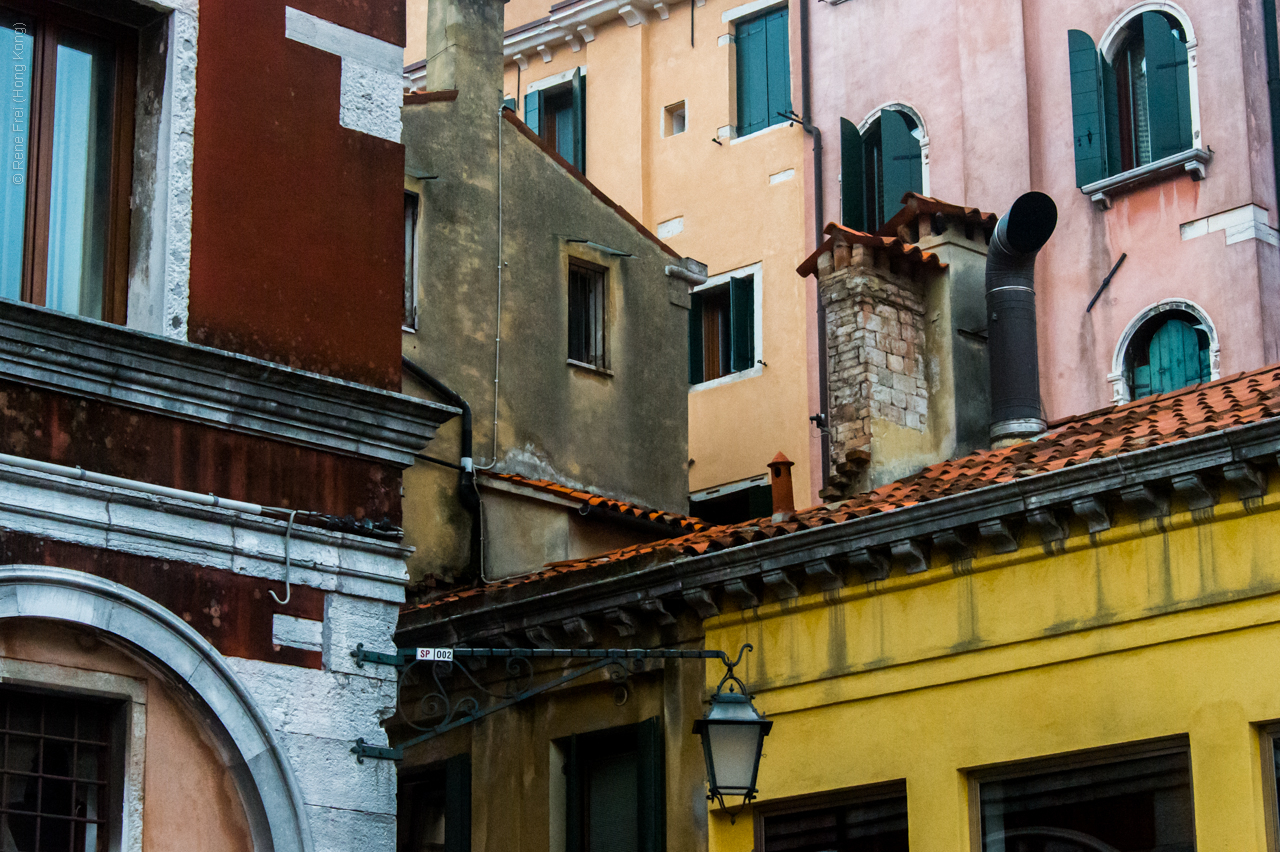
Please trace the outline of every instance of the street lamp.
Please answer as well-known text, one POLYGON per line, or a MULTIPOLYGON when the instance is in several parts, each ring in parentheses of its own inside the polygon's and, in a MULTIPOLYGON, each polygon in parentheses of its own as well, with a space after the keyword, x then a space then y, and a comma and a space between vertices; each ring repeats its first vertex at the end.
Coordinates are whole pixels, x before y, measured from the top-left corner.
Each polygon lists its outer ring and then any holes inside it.
POLYGON ((731 821, 755 796, 757 775, 763 747, 763 740, 774 724, 755 709, 742 681, 734 675, 734 668, 751 645, 745 645, 739 655, 738 661, 731 664, 725 659, 728 670, 711 699, 711 706, 706 716, 694 723, 693 732, 701 737, 707 768, 710 799, 719 801, 721 807, 728 810, 724 796, 744 798, 741 805, 731 815, 731 821), (730 690, 723 691, 727 683, 730 690))

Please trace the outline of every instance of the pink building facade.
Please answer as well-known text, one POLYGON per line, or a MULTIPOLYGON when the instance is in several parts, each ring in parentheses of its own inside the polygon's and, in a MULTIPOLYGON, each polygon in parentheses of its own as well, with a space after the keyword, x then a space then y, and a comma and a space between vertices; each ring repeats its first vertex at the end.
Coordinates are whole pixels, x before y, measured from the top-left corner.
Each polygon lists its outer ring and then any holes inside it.
POLYGON ((1147 0, 1071 0, 1057 4, 1029 0, 859 0, 809 3, 807 29, 811 120, 822 135, 821 167, 808 170, 809 216, 816 216, 814 189, 821 182, 821 220, 872 231, 894 214, 903 189, 999 214, 1029 189, 1048 193, 1059 207, 1059 227, 1040 257, 1036 281, 1042 401, 1050 420, 1280 360, 1280 264, 1266 22, 1263 0, 1147 0), (1160 330, 1173 316, 1187 339, 1179 342, 1160 330), (1113 268, 1110 284, 1089 307, 1113 268))

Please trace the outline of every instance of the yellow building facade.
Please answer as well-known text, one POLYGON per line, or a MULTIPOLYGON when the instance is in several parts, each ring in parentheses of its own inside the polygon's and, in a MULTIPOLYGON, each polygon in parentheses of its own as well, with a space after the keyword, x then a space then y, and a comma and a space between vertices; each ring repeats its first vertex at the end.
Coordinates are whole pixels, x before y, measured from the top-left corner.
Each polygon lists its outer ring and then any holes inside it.
MULTIPOLYGON (((779 450, 795 462, 796 499, 801 506, 816 503, 821 486, 820 435, 807 418, 820 410, 816 361, 808 341, 816 338, 817 306, 813 282, 801 279, 794 270, 806 254, 805 164, 810 144, 801 126, 770 115, 767 128, 741 136, 736 31, 744 23, 777 12, 787 24, 787 4, 710 0, 697 4, 562 3, 549 10, 548 0, 512 0, 505 5, 505 96, 523 121, 551 124, 549 105, 537 119, 528 113, 529 95, 555 97, 578 74, 584 94, 582 165, 589 180, 680 254, 708 265, 708 280, 687 282, 692 292, 706 296, 708 306, 727 293, 731 278, 751 279, 750 353, 718 369, 709 364, 690 384, 689 487, 695 501, 720 497, 767 482, 766 464, 779 450)), ((417 30, 425 26, 427 0, 410 0, 406 74, 412 86, 422 64, 417 30)), ((770 80, 770 87, 785 86, 797 111, 800 103, 799 75, 789 71, 786 81, 770 80)), ((788 54, 798 56, 798 29, 792 20, 786 30, 788 54)))

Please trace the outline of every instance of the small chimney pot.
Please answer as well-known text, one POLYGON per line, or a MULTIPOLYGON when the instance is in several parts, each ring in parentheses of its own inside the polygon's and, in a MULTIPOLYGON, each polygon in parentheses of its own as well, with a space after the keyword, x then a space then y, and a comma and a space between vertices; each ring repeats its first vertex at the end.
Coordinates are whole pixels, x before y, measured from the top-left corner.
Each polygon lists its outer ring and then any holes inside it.
POLYGON ((791 468, 795 465, 780 451, 769 464, 774 520, 781 520, 795 512, 794 495, 791 468))

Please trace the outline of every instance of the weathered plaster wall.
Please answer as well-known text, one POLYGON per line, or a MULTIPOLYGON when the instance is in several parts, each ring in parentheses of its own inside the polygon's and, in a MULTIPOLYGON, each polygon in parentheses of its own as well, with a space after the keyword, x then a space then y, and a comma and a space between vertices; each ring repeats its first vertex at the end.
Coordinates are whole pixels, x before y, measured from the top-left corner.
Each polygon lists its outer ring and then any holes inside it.
MULTIPOLYGON (((911 848, 920 852, 968 848, 974 804, 967 771, 978 767, 1174 735, 1190 737, 1197 847, 1263 851, 1274 811, 1264 795, 1259 726, 1280 718, 1280 699, 1268 683, 1255 677, 1256 666, 1280 638, 1276 602, 1280 587, 1280 563, 1272 547, 1280 504, 1274 491, 1266 497, 1224 501, 1208 512, 1176 509, 1167 517, 1140 522, 1121 512, 1110 530, 1096 535, 1077 534, 1049 548, 1031 530, 1019 535, 1021 549, 1001 557, 984 548, 950 566, 942 553, 933 554, 934 570, 911 576, 895 572, 888 579, 721 616, 707 623, 707 647, 729 649, 750 641, 756 648, 743 675, 761 709, 775 721, 759 774, 763 802, 905 778, 911 848)), ((752 821, 747 813, 732 826, 723 814, 711 815, 711 850, 752 848, 752 821)))
MULTIPOLYGON (((383 388, 399 388, 399 328, 403 251, 400 234, 403 149, 394 141, 339 125, 339 110, 350 59, 286 37, 286 0, 233 0, 205 5, 200 14, 200 58, 197 75, 189 334, 193 341, 383 388), (301 163, 315 178, 300 192, 295 179, 301 163)), ((298 10, 394 47, 404 44, 404 2, 371 3, 360 0, 295 0, 298 10)))
MULTIPOLYGON (((1179 225, 1254 203, 1266 210, 1270 227, 1277 226, 1268 111, 1260 90, 1265 80, 1259 3, 1186 0, 1178 5, 1188 13, 1199 45, 1197 71, 1203 145, 1215 151, 1206 181, 1198 183, 1183 175, 1119 197, 1112 210, 1098 210, 1075 186, 1066 31, 1081 28, 1099 42, 1110 24, 1134 4, 1129 0, 1077 0, 1068 4, 897 1, 893 3, 811 3, 815 120, 827 140, 838 140, 840 116, 856 122, 885 102, 907 103, 923 116, 929 139, 930 195, 1002 214, 1020 193, 1032 187, 1052 195, 1060 210, 1059 228, 1041 255, 1037 273, 1042 391, 1050 419, 1093 409, 1111 403, 1110 364, 1124 327, 1145 307, 1164 298, 1188 298, 1204 307, 1223 336, 1222 375, 1277 360, 1280 319, 1274 315, 1277 248, 1258 238, 1228 245, 1221 231, 1183 242, 1179 225), (1083 310, 1121 253, 1129 254, 1125 264, 1091 314, 1083 310)), ((840 219, 839 146, 831 143, 824 152, 825 219, 840 219)))

